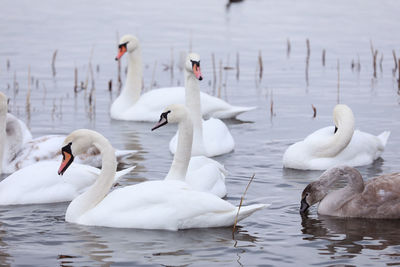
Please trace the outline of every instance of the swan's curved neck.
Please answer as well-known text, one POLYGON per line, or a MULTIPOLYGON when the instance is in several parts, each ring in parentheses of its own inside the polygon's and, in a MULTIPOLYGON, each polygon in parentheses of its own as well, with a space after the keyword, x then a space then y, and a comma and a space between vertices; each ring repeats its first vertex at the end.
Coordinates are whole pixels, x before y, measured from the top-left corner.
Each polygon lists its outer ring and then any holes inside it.
POLYGON ((336 133, 331 136, 323 143, 318 146, 315 151, 316 156, 323 157, 334 157, 338 154, 345 148, 347 147, 351 140, 354 133, 354 118, 353 114, 344 113, 346 114, 338 114, 335 118, 335 125, 337 129, 336 133))
POLYGON ((193 124, 193 155, 205 155, 205 150, 203 138, 202 118, 201 105, 200 93, 199 82, 196 77, 192 74, 185 70, 185 95, 186 107, 188 108, 190 116, 192 120, 193 124))
POLYGON ((66 215, 66 221, 75 221, 82 215, 86 212, 94 207, 100 202, 101 202, 108 193, 113 184, 117 166, 114 149, 108 141, 108 140, 101 136, 100 135, 96 136, 92 136, 92 144, 101 152, 102 160, 102 167, 101 172, 95 183, 90 187, 87 191, 80 195, 71 202, 67 210, 66 215))
POLYGON ((5 110, 7 110, 7 108, 5 108, 3 112, 2 110, 0 113, 0 174, 2 174, 3 166, 4 151, 5 147, 6 131, 6 120, 7 114, 5 110))
POLYGON ((174 158, 169 171, 165 179, 185 180, 187 170, 191 156, 192 145, 193 137, 193 125, 191 120, 189 116, 188 116, 178 124, 179 130, 177 148, 174 158))
POLYGON ((141 49, 139 45, 133 52, 127 53, 128 63, 128 71, 126 80, 125 85, 119 97, 123 98, 127 102, 131 105, 137 102, 140 97, 141 92, 142 88, 142 77, 143 75, 142 70, 142 66, 141 49))
POLYGON ((364 189, 364 183, 361 175, 358 171, 348 172, 341 175, 339 174, 331 173, 328 169, 321 177, 319 181, 320 185, 320 189, 323 195, 323 199, 320 204, 319 209, 325 210, 323 212, 328 214, 339 209, 352 198, 357 194, 362 192, 364 189), (329 192, 329 190, 333 184, 337 182, 340 179, 344 179, 347 181, 347 185, 340 189, 329 192))

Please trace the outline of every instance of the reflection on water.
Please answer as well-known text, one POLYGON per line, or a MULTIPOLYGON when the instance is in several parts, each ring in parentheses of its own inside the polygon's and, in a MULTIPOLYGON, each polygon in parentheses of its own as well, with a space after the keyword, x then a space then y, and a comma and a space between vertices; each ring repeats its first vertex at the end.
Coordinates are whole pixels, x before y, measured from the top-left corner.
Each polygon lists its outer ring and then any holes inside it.
MULTIPOLYGON (((316 218, 306 215, 302 215, 302 219, 301 223, 302 227, 301 232, 306 235, 303 239, 311 242, 321 240, 326 240, 324 247, 319 249, 319 253, 323 255, 329 255, 352 258, 357 254, 361 254, 365 250, 375 250, 379 251, 384 250, 389 247, 393 247, 400 246, 400 242, 398 235, 399 224, 398 220, 390 220, 346 218, 340 218, 329 216, 322 216, 320 215, 316 218)), ((397 256, 400 265, 400 252, 397 256)))

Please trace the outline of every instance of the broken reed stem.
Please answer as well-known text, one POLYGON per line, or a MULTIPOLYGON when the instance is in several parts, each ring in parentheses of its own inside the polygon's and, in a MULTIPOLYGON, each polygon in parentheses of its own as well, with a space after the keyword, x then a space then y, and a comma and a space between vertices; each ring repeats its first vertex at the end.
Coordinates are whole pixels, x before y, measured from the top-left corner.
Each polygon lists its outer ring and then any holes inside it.
POLYGON ((384 57, 383 53, 381 53, 380 61, 379 62, 380 72, 383 72, 383 66, 382 65, 384 57))
POLYGON ((373 44, 371 40, 370 42, 370 46, 373 59, 373 77, 375 78, 377 77, 376 68, 376 63, 378 52, 378 50, 374 50, 373 44))
POLYGON ((249 187, 253 180, 255 176, 255 173, 254 173, 251 178, 248 184, 247 185, 245 190, 242 196, 241 197, 240 202, 239 204, 237 213, 235 218, 233 227, 232 232, 232 236, 234 240, 234 234, 236 229, 237 221, 238 223, 238 218, 241 207, 243 203, 244 198, 247 192, 249 187))
POLYGON ((398 88, 400 91, 400 58, 398 61, 398 76, 399 74, 398 81, 398 88))
POLYGON ((395 66, 394 67, 392 70, 393 74, 394 77, 395 75, 398 67, 397 60, 395 50, 392 50, 393 57, 395 66))
MULTIPOLYGON (((122 87, 121 72, 121 60, 117 60, 117 78, 118 88, 118 92, 119 94, 122 87)), ((116 35, 116 39, 117 43, 116 48, 117 46, 117 51, 118 53, 119 39, 119 33, 117 30, 116 35)))
POLYGON ((313 118, 316 118, 317 112, 316 108, 312 103, 311 107, 312 105, 313 113, 313 118))
POLYGON ((287 38, 287 48, 286 53, 287 51, 286 55, 287 53, 287 58, 290 58, 291 46, 290 40, 291 39, 287 38))
POLYGON ((273 90, 271 90, 270 105, 270 116, 271 120, 274 114, 274 107, 273 94, 273 90))
POLYGON ((309 67, 310 51, 310 43, 309 39, 306 39, 307 52, 306 61, 306 67, 305 72, 306 84, 308 87, 309 83, 309 73, 308 75, 309 67))
POLYGON ((43 90, 43 95, 42 102, 43 106, 45 106, 47 93, 47 89, 44 82, 42 82, 43 90))
POLYGON ((326 51, 324 48, 322 51, 322 66, 326 67, 325 66, 326 55, 326 51))
POLYGON ((91 62, 89 64, 89 69, 91 77, 91 88, 88 101, 89 101, 90 110, 92 111, 92 105, 95 109, 96 102, 95 93, 95 87, 94 74, 91 62))
POLYGON ((171 83, 173 82, 174 76, 174 50, 172 46, 171 49, 171 60, 170 64, 171 78, 171 83))
POLYGON ((157 59, 154 64, 152 75, 150 87, 150 91, 152 89, 155 82, 155 75, 157 64, 157 59))
POLYGON ((78 87, 78 71, 77 67, 75 67, 74 72, 74 93, 77 93, 78 87))
POLYGON ((26 100, 26 110, 28 118, 28 122, 30 118, 30 103, 31 87, 31 68, 29 64, 28 66, 28 84, 26 100))
POLYGON ((11 60, 7 59, 7 64, 6 62, 7 67, 7 71, 11 70, 10 69, 10 61, 11 60))
POLYGON ((112 79, 110 79, 108 83, 108 88, 109 92, 112 92, 112 79))
POLYGON ((221 97, 221 93, 222 81, 222 61, 220 58, 219 65, 219 78, 218 93, 217 95, 219 99, 221 97))
POLYGON ((263 75, 263 63, 261 50, 260 49, 258 57, 259 69, 259 79, 261 82, 263 75))
POLYGON ((239 59, 239 52, 237 52, 236 57, 236 79, 239 80, 240 73, 240 69, 239 64, 240 66, 239 59))
POLYGON ((337 81, 337 104, 341 103, 340 102, 340 62, 338 58, 337 63, 337 74, 338 72, 337 81))
POLYGON ((216 83, 216 71, 215 56, 213 52, 211 55, 212 62, 213 72, 213 95, 215 95, 216 83))
POLYGON ((52 63, 51 63, 53 78, 54 76, 55 78, 56 74, 55 62, 57 54, 57 50, 55 50, 52 57, 52 63))

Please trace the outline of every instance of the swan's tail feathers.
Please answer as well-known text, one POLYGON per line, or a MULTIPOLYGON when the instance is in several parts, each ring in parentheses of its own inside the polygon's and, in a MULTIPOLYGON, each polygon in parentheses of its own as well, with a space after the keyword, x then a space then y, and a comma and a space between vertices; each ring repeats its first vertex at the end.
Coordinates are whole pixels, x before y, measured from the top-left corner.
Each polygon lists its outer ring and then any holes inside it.
POLYGON ((382 143, 383 147, 385 147, 387 143, 389 137, 391 133, 390 131, 386 131, 382 132, 379 136, 378 134, 378 137, 382 143))
POLYGON ((127 168, 117 172, 116 173, 114 181, 114 183, 117 183, 120 179, 120 178, 129 173, 134 169, 135 169, 136 166, 132 166, 132 167, 127 168))
POLYGON ((240 114, 246 112, 256 109, 257 107, 250 107, 234 106, 230 107, 232 108, 222 110, 218 110, 214 112, 211 116, 216 118, 223 119, 227 119, 234 118, 240 114))
POLYGON ((255 212, 261 209, 266 208, 271 205, 269 204, 252 204, 254 205, 245 206, 241 206, 240 209, 238 216, 237 221, 239 221, 249 216, 255 212))
POLYGON ((117 160, 118 163, 127 164, 131 163, 130 162, 128 159, 138 152, 137 150, 116 150, 115 153, 117 160))

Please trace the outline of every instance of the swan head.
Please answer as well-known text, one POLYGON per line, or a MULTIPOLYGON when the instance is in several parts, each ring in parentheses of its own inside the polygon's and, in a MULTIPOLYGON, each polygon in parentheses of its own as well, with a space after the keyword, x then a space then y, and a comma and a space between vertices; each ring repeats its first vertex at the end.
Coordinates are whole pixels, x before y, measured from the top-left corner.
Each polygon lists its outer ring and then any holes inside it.
POLYGON ((159 121, 155 126, 151 129, 152 131, 165 125, 169 123, 178 123, 188 118, 188 112, 185 106, 180 104, 172 104, 165 108, 163 112, 161 113, 159 121))
POLYGON ((189 53, 186 59, 185 66, 186 71, 190 74, 192 74, 197 78, 195 79, 201 80, 203 79, 202 76, 200 68, 200 57, 198 54, 194 53, 189 53))
POLYGON ((118 52, 119 51, 117 56, 116 56, 115 60, 119 60, 126 52, 131 53, 136 50, 139 46, 139 42, 137 38, 135 36, 131 35, 123 35, 119 42, 118 48, 118 52))
POLYGON ((343 125, 343 124, 347 124, 348 125, 352 124, 354 128, 354 115, 351 109, 347 105, 343 104, 337 104, 334 109, 333 113, 333 117, 335 125, 335 134, 339 128, 344 126, 343 125))
POLYGON ((92 130, 84 129, 81 129, 74 131, 66 137, 64 141, 62 146, 61 153, 63 157, 58 173, 60 175, 64 174, 64 173, 72 163, 74 160, 75 156, 82 154, 88 151, 88 149, 93 147, 94 144, 96 147, 96 140, 100 139, 106 139, 102 135, 92 130))
POLYGON ((0 92, 0 114, 6 114, 8 109, 7 108, 7 97, 4 93, 0 92))
POLYGON ((329 190, 329 186, 336 182, 339 179, 345 179, 351 181, 353 177, 357 176, 362 178, 361 174, 354 168, 347 166, 337 166, 339 167, 334 167, 327 170, 323 173, 317 181, 312 182, 304 189, 302 193, 301 200, 300 213, 306 212, 309 207, 321 201, 327 194, 329 190))

